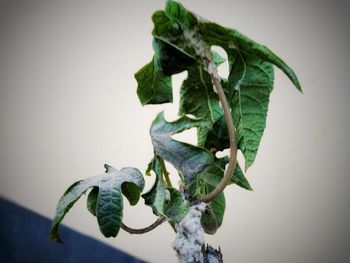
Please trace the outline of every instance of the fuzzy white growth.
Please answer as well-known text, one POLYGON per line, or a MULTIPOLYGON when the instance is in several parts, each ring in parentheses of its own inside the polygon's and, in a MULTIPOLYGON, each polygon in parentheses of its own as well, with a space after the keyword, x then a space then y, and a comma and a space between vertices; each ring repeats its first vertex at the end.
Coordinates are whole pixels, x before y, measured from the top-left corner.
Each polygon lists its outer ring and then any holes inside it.
POLYGON ((203 255, 201 250, 204 243, 204 232, 203 228, 201 224, 201 218, 202 214, 205 210, 206 204, 203 202, 195 205, 191 207, 187 214, 183 219, 176 227, 177 233, 176 238, 172 245, 173 249, 176 251, 178 262, 183 263, 187 263, 191 262, 202 263, 203 261, 203 255))
POLYGON ((240 89, 241 81, 241 78, 237 83, 235 87, 233 88, 237 91, 241 90, 240 89))
POLYGON ((208 49, 205 43, 205 42, 198 38, 196 30, 184 30, 184 34, 183 32, 184 37, 188 42, 190 46, 194 49, 197 55, 203 58, 209 57, 208 56, 208 49))
MULTIPOLYGON (((186 40, 189 44, 194 50, 198 56, 202 57, 205 62, 206 60, 205 65, 206 65, 205 70, 211 75, 218 80, 220 80, 220 77, 218 73, 217 67, 212 57, 212 55, 206 43, 202 40, 200 38, 198 35, 197 29, 196 28, 192 30, 184 30, 183 35, 186 40)), ((217 93, 214 87, 214 92, 216 92, 217 93)))
POLYGON ((207 258, 208 256, 208 263, 220 263, 219 259, 213 254, 208 254, 207 258))
POLYGON ((171 199, 171 195, 168 189, 165 189, 165 199, 166 201, 170 201, 171 199))
POLYGON ((214 76, 216 79, 220 80, 220 78, 218 72, 217 67, 214 61, 212 59, 208 65, 207 70, 209 74, 214 76))

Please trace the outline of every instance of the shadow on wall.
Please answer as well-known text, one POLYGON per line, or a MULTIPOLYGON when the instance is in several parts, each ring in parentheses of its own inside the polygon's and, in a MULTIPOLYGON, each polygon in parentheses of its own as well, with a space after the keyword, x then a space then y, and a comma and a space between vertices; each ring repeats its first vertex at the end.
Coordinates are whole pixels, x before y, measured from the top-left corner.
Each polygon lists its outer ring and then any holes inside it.
POLYGON ((128 263, 139 263, 144 262, 132 256, 87 236, 81 234, 69 228, 62 225, 60 230, 65 241, 63 245, 49 240, 49 229, 51 224, 50 220, 31 211, 8 201, 0 198, 0 262, 13 263, 33 262, 40 263, 74 263, 86 262, 93 263, 103 262, 128 263))

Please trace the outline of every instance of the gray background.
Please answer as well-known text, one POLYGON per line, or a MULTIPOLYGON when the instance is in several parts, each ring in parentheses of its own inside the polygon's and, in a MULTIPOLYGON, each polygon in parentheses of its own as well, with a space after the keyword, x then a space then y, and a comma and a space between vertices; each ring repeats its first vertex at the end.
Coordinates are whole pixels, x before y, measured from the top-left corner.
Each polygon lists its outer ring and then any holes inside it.
MULTIPOLYGON (((56 204, 63 191, 74 181, 101 173, 105 162, 119 168, 133 166, 144 171, 153 154, 148 129, 156 113, 164 109, 169 120, 176 119, 179 86, 186 73, 174 77, 175 105, 141 107, 136 96, 136 82, 132 75, 152 58, 151 34, 152 25, 150 17, 154 10, 163 8, 165 1, 29 1, 5 0, 0 3, 0 195, 52 218, 56 204)), ((227 208, 223 225, 215 236, 205 236, 208 243, 221 247, 226 262, 255 263, 271 263, 350 262, 349 205, 349 109, 349 3, 338 1, 188 1, 183 1, 188 8, 209 19, 239 30, 255 40, 266 45, 282 57, 296 72, 304 89, 304 96, 297 92, 286 77, 276 68, 275 89, 271 97, 267 126, 255 164, 248 171, 247 175, 255 191, 250 193, 232 185, 226 192, 227 208)), ((66 224, 151 262, 176 262, 171 246, 175 234, 166 223, 148 235, 132 236, 123 232, 115 239, 103 239, 94 218, 85 209, 85 198, 81 199, 64 220, 66 224)), ((144 208, 141 200, 140 205, 131 208, 126 203, 125 222, 134 227, 143 227, 154 221, 151 208, 144 208)), ((179 137, 186 141, 194 140, 195 132, 191 131, 179 137)), ((151 187, 154 178, 146 178, 146 190, 151 187)), ((178 181, 173 171, 171 180, 178 181)))

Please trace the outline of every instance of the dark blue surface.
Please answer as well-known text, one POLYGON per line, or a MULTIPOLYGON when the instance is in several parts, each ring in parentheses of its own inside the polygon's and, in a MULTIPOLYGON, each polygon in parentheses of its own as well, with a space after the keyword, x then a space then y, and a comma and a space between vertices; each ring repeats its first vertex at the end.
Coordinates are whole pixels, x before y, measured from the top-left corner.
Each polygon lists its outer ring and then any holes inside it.
POLYGON ((79 233, 69 228, 62 225, 60 231, 62 237, 65 243, 63 244, 55 243, 49 239, 50 220, 31 211, 8 201, 0 198, 0 262, 3 263, 59 263, 118 263, 139 263, 144 262, 110 246, 104 244, 94 239, 79 233))

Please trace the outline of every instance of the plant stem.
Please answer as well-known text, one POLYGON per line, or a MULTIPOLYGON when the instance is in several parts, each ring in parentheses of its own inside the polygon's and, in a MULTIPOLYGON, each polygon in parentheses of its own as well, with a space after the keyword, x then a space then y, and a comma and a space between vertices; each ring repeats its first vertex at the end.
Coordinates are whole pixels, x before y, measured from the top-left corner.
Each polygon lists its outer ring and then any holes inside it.
POLYGON ((131 234, 143 234, 153 230, 154 229, 160 225, 164 222, 166 218, 164 217, 159 217, 154 223, 147 227, 139 229, 134 229, 129 227, 122 223, 121 226, 122 229, 127 232, 131 234))
POLYGON ((172 185, 169 175, 169 173, 166 168, 165 164, 164 159, 163 159, 159 157, 160 161, 161 168, 166 182, 167 186, 172 187, 172 185))
POLYGON ((224 115, 228 130, 230 145, 230 157, 228 166, 225 172, 224 176, 221 181, 212 192, 201 198, 200 197, 200 201, 208 203, 214 199, 224 190, 231 178, 234 172, 236 166, 237 150, 235 134, 235 130, 233 120, 227 100, 220 81, 214 74, 210 73, 211 78, 214 86, 216 90, 224 112, 224 115))

